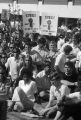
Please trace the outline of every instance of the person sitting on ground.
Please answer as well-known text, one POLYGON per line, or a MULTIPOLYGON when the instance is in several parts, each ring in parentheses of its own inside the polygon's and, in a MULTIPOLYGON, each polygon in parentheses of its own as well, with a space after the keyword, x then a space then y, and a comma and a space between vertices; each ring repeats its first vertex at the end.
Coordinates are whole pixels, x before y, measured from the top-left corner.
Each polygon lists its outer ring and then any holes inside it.
POLYGON ((80 90, 76 92, 72 93, 71 93, 68 95, 63 97, 65 98, 61 99, 63 100, 59 102, 58 106, 58 110, 56 115, 54 119, 55 120, 66 120, 71 117, 72 119, 73 120, 78 120, 76 119, 80 120, 81 118, 81 88, 80 86, 80 90))
POLYGON ((39 72, 38 73, 35 78, 35 80, 37 84, 39 95, 41 100, 42 99, 47 100, 48 102, 49 96, 49 92, 51 84, 50 81, 50 77, 49 77, 51 69, 50 71, 50 65, 51 65, 50 61, 46 61, 45 63, 47 64, 45 65, 43 70, 39 72))
POLYGON ((55 59, 57 55, 56 42, 53 40, 51 40, 49 44, 49 51, 46 59, 50 61, 51 61, 51 70, 54 69, 55 59))
POLYGON ((64 65, 66 61, 68 56, 72 50, 72 47, 68 45, 64 47, 64 51, 59 54, 56 58, 55 65, 56 70, 60 73, 58 74, 63 74, 64 72, 64 65))
POLYGON ((37 89, 36 82, 32 81, 31 77, 32 79, 32 73, 29 69, 25 68, 24 68, 21 74, 22 80, 19 81, 19 83, 18 87, 15 88, 12 99, 12 103, 9 107, 9 110, 13 110, 14 109, 14 105, 17 107, 15 108, 17 111, 21 111, 26 110, 24 111, 33 110, 35 99, 35 94, 37 94, 38 90, 37 89))
POLYGON ((29 69, 32 73, 33 74, 33 78, 34 80, 36 73, 37 75, 37 68, 35 64, 33 64, 32 58, 28 53, 25 57, 23 54, 20 55, 21 57, 22 62, 23 60, 23 64, 20 70, 19 75, 19 77, 21 73, 24 68, 25 68, 29 69))
POLYGON ((48 53, 48 51, 45 46, 46 45, 46 41, 45 37, 40 37, 37 42, 37 46, 32 48, 32 52, 37 52, 38 54, 38 58, 36 60, 37 67, 38 71, 40 71, 44 69, 45 60, 46 60, 48 53))
POLYGON ((78 73, 76 72, 75 65, 72 63, 74 62, 68 61, 66 63, 65 61, 64 68, 64 73, 62 74, 62 78, 61 82, 66 85, 70 88, 70 91, 71 93, 74 92, 77 86, 78 78, 78 73))
MULTIPOLYGON (((33 44, 34 44, 31 40, 30 38, 24 38, 26 39, 25 43, 25 47, 23 52, 21 54, 25 55, 26 57, 28 53, 32 58, 33 63, 34 62, 38 62, 40 58, 41 59, 41 57, 39 53, 37 51, 33 50, 32 49, 33 44)), ((40 60, 40 61, 41 61, 42 60, 40 60)))
POLYGON ((50 94, 49 101, 46 107, 44 107, 46 108, 42 110, 40 114, 45 115, 48 117, 54 117, 58 109, 58 104, 63 97, 64 96, 68 95, 70 92, 69 88, 67 88, 69 87, 61 83, 61 78, 56 70, 53 78, 52 80, 51 78, 51 84, 52 84, 50 88, 50 94))

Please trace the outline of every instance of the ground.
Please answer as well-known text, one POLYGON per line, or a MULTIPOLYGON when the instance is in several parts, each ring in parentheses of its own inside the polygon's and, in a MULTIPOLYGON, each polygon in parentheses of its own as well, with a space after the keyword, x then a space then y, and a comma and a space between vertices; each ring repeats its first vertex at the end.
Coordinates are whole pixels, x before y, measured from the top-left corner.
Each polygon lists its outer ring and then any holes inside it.
MULTIPOLYGON (((16 112, 8 112, 7 115, 7 120, 54 120, 52 119, 42 118, 38 117, 40 118, 33 117, 33 118, 28 116, 25 112, 25 115, 22 115, 22 113, 16 112)), ((43 103, 41 105, 39 104, 35 104, 35 108, 38 112, 42 109, 41 108, 46 106, 47 102, 43 103)))
POLYGON ((52 120, 54 119, 41 118, 33 118, 26 116, 19 114, 21 113, 12 112, 10 113, 8 113, 7 118, 7 120, 52 120))

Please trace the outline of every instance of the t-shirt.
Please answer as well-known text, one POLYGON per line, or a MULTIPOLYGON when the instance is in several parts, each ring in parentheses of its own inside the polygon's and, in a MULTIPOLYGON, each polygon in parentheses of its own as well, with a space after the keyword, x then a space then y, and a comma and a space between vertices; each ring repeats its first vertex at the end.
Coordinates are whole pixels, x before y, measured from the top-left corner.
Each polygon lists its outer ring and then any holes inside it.
POLYGON ((77 54, 77 60, 76 64, 77 66, 76 67, 80 68, 81 66, 81 52, 80 50, 77 54))
POLYGON ((57 49, 60 50, 65 42, 64 39, 60 39, 57 43, 57 49))
POLYGON ((50 89, 50 99, 49 97, 50 101, 55 99, 55 97, 58 101, 62 96, 66 95, 69 95, 70 91, 68 87, 65 85, 61 85, 59 89, 57 89, 57 87, 53 85, 52 85, 50 89))
MULTIPOLYGON (((19 85, 19 86, 24 92, 27 96, 28 99, 34 102, 35 100, 34 94, 37 93, 37 89, 36 82, 32 81, 29 82, 31 83, 26 84, 25 85, 24 80, 20 80, 19 85)), ((13 101, 18 101, 19 103, 20 99, 17 92, 17 88, 16 88, 13 95, 12 100, 13 101)))
MULTIPOLYGON (((63 80, 66 80, 73 83, 78 81, 78 75, 75 71, 71 76, 67 76, 66 74, 63 74, 63 80)), ((74 92, 76 87, 76 86, 69 85, 69 87, 71 91, 69 92, 74 92)))
POLYGON ((71 82, 77 82, 78 74, 75 72, 73 72, 72 75, 68 76, 65 74, 63 74, 63 79, 68 81, 71 82))
POLYGON ((39 55, 43 58, 41 59, 45 59, 47 57, 48 53, 47 49, 44 48, 40 49, 39 50, 39 46, 35 46, 37 47, 32 48, 32 51, 35 51, 39 53, 39 55))
POLYGON ((5 65, 7 69, 8 68, 10 71, 9 72, 11 76, 12 80, 14 80, 18 77, 20 68, 20 64, 19 60, 17 61, 16 62, 15 57, 12 57, 8 58, 8 59, 5 65))
POLYGON ((55 66, 58 66, 61 72, 64 72, 64 65, 66 61, 67 58, 65 54, 63 52, 61 53, 56 57, 55 66))

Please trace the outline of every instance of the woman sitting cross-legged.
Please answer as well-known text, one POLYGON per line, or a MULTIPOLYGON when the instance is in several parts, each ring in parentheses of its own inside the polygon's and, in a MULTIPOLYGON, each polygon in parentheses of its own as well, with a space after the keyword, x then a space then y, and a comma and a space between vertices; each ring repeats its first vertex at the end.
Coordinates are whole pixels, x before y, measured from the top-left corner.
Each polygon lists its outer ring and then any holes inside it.
POLYGON ((61 80, 61 79, 58 73, 57 74, 56 70, 53 78, 51 81, 51 85, 52 84, 50 88, 50 94, 49 101, 45 109, 43 109, 40 113, 41 115, 45 115, 47 117, 54 117, 55 116, 58 109, 58 103, 62 100, 63 96, 65 96, 69 94, 70 92, 69 88, 65 85, 60 82, 61 80))
POLYGON ((26 68, 24 68, 21 73, 22 80, 19 81, 19 83, 18 87, 15 88, 12 99, 12 104, 10 105, 8 110, 10 110, 8 111, 12 110, 16 108, 17 111, 21 111, 25 110, 25 111, 29 110, 33 110, 35 98, 35 94, 37 93, 37 87, 35 82, 31 80, 33 79, 31 79, 32 77, 32 72, 26 68))

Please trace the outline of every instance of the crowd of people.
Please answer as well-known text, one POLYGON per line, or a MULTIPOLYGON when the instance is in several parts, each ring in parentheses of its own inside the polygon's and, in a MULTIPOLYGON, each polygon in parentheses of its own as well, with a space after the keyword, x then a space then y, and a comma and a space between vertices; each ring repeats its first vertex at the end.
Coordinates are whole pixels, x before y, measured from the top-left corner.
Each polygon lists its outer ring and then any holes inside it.
POLYGON ((81 67, 81 32, 80 28, 77 27, 71 30, 65 30, 61 27, 60 29, 56 36, 49 36, 41 35, 36 33, 36 34, 31 33, 21 37, 21 31, 16 30, 9 33, 8 29, 3 29, 5 30, 0 29, 0 118, 1 120, 5 120, 6 118, 7 111, 12 111, 14 110, 19 112, 24 111, 30 111, 41 116, 50 118, 51 117, 55 120, 66 120, 71 117, 75 120, 80 117, 81 117, 81 67), (48 102, 47 106, 40 111, 40 113, 37 113, 37 112, 34 108, 35 103, 41 104, 42 100, 48 102), (9 100, 11 100, 11 104, 7 107, 8 101, 9 100))

